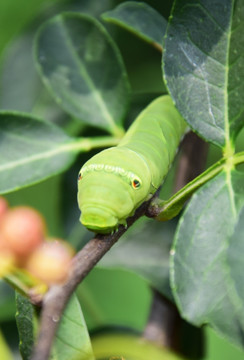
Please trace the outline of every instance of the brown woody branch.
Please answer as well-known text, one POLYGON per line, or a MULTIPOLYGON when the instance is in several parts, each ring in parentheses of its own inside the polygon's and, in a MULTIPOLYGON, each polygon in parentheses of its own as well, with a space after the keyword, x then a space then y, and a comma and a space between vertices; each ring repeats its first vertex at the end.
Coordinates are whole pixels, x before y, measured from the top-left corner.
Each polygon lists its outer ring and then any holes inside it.
POLYGON ((128 219, 127 224, 127 228, 120 226, 118 232, 111 235, 98 235, 87 243, 74 257, 68 278, 65 284, 51 287, 42 302, 42 308, 40 324, 40 330, 36 346, 35 346, 31 360, 47 360, 49 356, 54 338, 63 312, 71 296, 76 288, 97 263, 109 250, 135 221, 139 218, 144 215, 150 201, 149 201, 142 204, 137 210, 134 216, 128 219))
POLYGON ((166 347, 175 350, 179 350, 177 333, 179 326, 180 320, 180 316, 174 304, 173 304, 162 295, 157 290, 153 290, 153 298, 150 312, 147 324, 144 331, 143 336, 146 339, 156 344, 156 345, 166 347))

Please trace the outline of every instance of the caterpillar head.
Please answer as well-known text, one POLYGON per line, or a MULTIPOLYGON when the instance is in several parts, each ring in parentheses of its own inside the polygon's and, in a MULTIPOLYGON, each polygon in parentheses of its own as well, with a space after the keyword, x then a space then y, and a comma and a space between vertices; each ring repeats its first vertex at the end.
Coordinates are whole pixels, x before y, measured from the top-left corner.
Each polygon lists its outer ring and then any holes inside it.
POLYGON ((150 175, 145 181, 141 179, 147 175, 148 169, 144 161, 134 153, 118 147, 111 149, 105 150, 96 155, 83 166, 78 177, 78 201, 81 212, 80 220, 82 224, 92 231, 102 233, 109 233, 117 229, 120 224, 125 224, 127 218, 133 214, 135 210, 145 199, 149 193, 150 185, 150 175), (136 155, 138 159, 133 159, 136 155))

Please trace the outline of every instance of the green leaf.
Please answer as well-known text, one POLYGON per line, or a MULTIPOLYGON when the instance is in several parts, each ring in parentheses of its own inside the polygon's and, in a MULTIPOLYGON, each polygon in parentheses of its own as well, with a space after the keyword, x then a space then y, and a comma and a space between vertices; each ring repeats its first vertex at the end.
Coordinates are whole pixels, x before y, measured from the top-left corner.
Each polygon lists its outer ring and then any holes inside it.
POLYGON ((3 360, 14 360, 14 359, 8 346, 8 345, 5 340, 1 331, 0 329, 0 358, 3 360))
POLYGON ((124 327, 133 329, 140 332, 143 331, 148 315, 148 311, 151 301, 151 292, 148 286, 142 278, 130 271, 112 268, 108 269, 94 267, 96 268, 85 278, 78 288, 77 296, 82 305, 82 308, 85 318, 90 329, 96 329, 105 327, 109 324, 117 329, 118 324, 124 327))
POLYGON ((122 131, 122 122, 127 110, 129 99, 129 85, 123 62, 119 51, 111 38, 101 24, 91 17, 75 13, 64 13, 51 19, 41 27, 36 39, 35 48, 37 66, 44 82, 58 103, 69 113, 78 119, 91 125, 103 128, 115 135, 121 135, 122 131))
POLYGON ((148 42, 157 48, 162 52, 162 46, 163 38, 166 32, 167 22, 157 11, 145 3, 141 2, 130 1, 122 3, 113 10, 105 12, 102 16, 102 19, 108 22, 114 23, 121 26, 130 31, 144 40, 148 42))
MULTIPOLYGON (((233 252, 229 254, 229 247, 233 248, 232 236, 244 203, 244 174, 230 168, 226 165, 224 171, 206 184, 194 194, 180 221, 171 255, 171 282, 176 301, 184 318, 197 326, 208 323, 220 333, 239 346, 243 346, 244 315, 240 297, 235 289, 232 272, 238 269, 232 270, 232 266, 239 266, 234 261, 233 252)), ((240 275, 235 280, 236 285, 240 280, 240 275)), ((239 250, 241 256, 241 246, 239 250)))
MULTIPOLYGON (((233 234, 230 240, 227 256, 227 260, 230 270, 230 275, 233 280, 236 291, 240 300, 241 306, 242 308, 241 313, 244 314, 244 297, 243 274, 243 268, 244 264, 243 260, 244 240, 243 242, 244 226, 244 207, 242 208, 239 215, 238 221, 233 234)), ((244 329, 243 328, 243 321, 240 328, 244 329)))
POLYGON ((105 334, 96 335, 93 339, 94 352, 97 360, 113 359, 120 360, 126 359, 137 360, 182 360, 183 358, 179 356, 165 348, 160 347, 138 336, 129 334, 105 334), (113 356, 118 354, 120 356, 113 356))
MULTIPOLYGON (((165 201, 160 199, 161 198, 157 198, 151 203, 152 208, 154 207, 158 214, 156 218, 159 221, 165 221, 173 218, 179 214, 183 207, 185 203, 190 197, 194 192, 207 182, 220 173, 225 165, 225 159, 223 158, 214 164, 205 171, 188 183, 176 193, 169 199, 165 201)), ((237 156, 232 158, 237 159, 237 156)), ((240 155, 240 153, 237 154, 240 155)))
POLYGON ((82 312, 80 305, 75 295, 73 295, 63 315, 56 338, 53 352, 52 359, 63 360, 95 360, 93 353, 89 336, 84 318, 82 312))
POLYGON ((169 223, 163 227, 160 223, 147 219, 141 219, 137 224, 128 230, 121 240, 110 250, 98 264, 99 267, 114 268, 123 268, 131 270, 145 279, 153 287, 154 287, 170 299, 173 299, 169 285, 169 252, 174 234, 175 226, 174 222, 169 223))
POLYGON ((64 170, 73 162, 76 153, 78 149, 74 140, 66 135, 61 129, 54 125, 32 117, 28 115, 8 112, 2 112, 0 115, 0 193, 4 193, 19 189, 26 186, 40 181, 64 170))
POLYGON ((33 305, 30 302, 27 298, 16 292, 16 320, 18 329, 19 337, 19 346, 21 355, 23 360, 29 360, 33 349, 33 344, 34 344, 37 326, 37 320, 33 305))
POLYGON ((14 291, 5 281, 1 280, 0 281, 0 295, 1 293, 0 300, 0 322, 9 321, 13 320, 14 319, 15 313, 15 302, 14 291))
POLYGON ((7 49, 4 54, 2 65, 0 81, 0 108, 4 110, 18 111, 32 113, 33 115, 50 121, 63 119, 64 115, 63 112, 50 95, 44 86, 35 68, 34 60, 32 55, 33 35, 29 33, 16 39, 7 49))
POLYGON ((237 133, 243 125, 244 107, 243 103, 244 93, 244 43, 243 39, 244 25, 244 2, 240 0, 216 0, 207 2, 203 0, 176 0, 173 9, 167 33, 163 63, 165 78, 170 92, 178 109, 191 127, 207 140, 225 149, 226 155, 231 155, 233 151, 233 142, 237 133))

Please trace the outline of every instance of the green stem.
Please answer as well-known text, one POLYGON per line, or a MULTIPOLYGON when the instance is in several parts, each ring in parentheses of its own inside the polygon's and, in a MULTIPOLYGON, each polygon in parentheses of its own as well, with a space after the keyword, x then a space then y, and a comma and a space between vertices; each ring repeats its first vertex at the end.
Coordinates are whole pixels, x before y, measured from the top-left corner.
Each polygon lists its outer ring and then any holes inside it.
POLYGON ((124 136, 125 132, 123 128, 124 127, 116 126, 118 125, 111 127, 111 131, 112 135, 116 138, 116 137, 121 139, 124 136))
POLYGON ((19 292, 23 295, 28 297, 31 289, 36 289, 37 293, 41 295, 47 291, 47 285, 41 282, 30 274, 30 273, 22 269, 17 268, 16 270, 9 274, 4 277, 4 280, 13 288, 19 292))
POLYGON ((66 145, 69 149, 69 150, 77 152, 81 151, 84 152, 88 152, 93 149, 98 148, 109 147, 118 145, 121 139, 121 137, 103 136, 101 137, 83 138, 79 138, 71 142, 66 145))
POLYGON ((208 169, 200 175, 190 182, 168 200, 164 201, 160 199, 156 199, 151 205, 148 211, 148 215, 154 217, 160 221, 165 221, 171 219, 177 215, 181 210, 186 200, 199 188, 221 172, 227 166, 235 167, 234 166, 244 162, 244 152, 240 152, 229 158, 223 158, 208 169))
POLYGON ((240 152, 234 155, 233 158, 233 164, 236 165, 243 163, 244 163, 244 151, 243 151, 241 152, 240 152))
POLYGON ((5 277, 4 278, 5 281, 13 288, 22 294, 22 295, 27 296, 28 296, 29 288, 17 277, 14 275, 10 274, 5 277))

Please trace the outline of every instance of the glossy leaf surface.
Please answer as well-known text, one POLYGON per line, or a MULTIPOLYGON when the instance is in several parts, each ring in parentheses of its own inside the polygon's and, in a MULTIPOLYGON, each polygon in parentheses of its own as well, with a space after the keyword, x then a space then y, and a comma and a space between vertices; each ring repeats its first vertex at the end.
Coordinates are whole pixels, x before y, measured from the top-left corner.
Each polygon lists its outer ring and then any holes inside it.
POLYGON ((210 181, 194 194, 180 221, 171 257, 171 276, 173 291, 182 315, 189 321, 197 325, 208 323, 226 337, 237 344, 243 347, 242 335, 244 328, 242 285, 241 274, 239 274, 242 249, 242 240, 239 236, 239 228, 243 216, 244 196, 244 174, 227 168, 226 170, 210 181), (239 252, 239 261, 235 258, 239 252), (233 231, 237 225, 237 231, 233 231))
POLYGON ((162 46, 163 38, 166 32, 167 22, 156 10, 145 3, 141 2, 129 1, 131 2, 125 2, 116 7, 115 9, 107 12, 102 15, 103 20, 119 25, 132 32, 139 37, 148 42, 162 51, 162 46))
POLYGON ((19 189, 26 186, 40 181, 64 170, 73 162, 76 152, 73 139, 67 136, 61 129, 54 125, 32 117, 28 115, 15 113, 2 112, 0 115, 0 192, 4 193, 19 189))
POLYGON ((63 360, 78 359, 91 360, 95 360, 92 350, 89 335, 87 330, 86 325, 82 312, 80 305, 75 295, 73 295, 62 317, 61 323, 56 337, 52 359, 63 360))
POLYGON ((191 127, 197 131, 201 136, 219 146, 224 148, 227 153, 231 150, 236 134, 243 125, 244 111, 243 99, 244 95, 244 85, 243 81, 244 71, 244 41, 242 35, 244 31, 244 4, 242 0, 233 1, 229 0, 206 1, 190 0, 176 0, 170 20, 165 43, 164 62, 164 73, 168 88, 175 102, 177 107, 191 127))
POLYGON ((60 106, 70 114, 86 123, 103 128, 116 135, 121 135, 122 129, 122 121, 126 113, 129 99, 129 85, 126 73, 120 53, 115 44, 101 24, 95 19, 88 16, 75 13, 64 13, 53 18, 41 27, 37 37, 35 49, 37 66, 44 82, 60 106))

